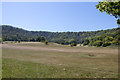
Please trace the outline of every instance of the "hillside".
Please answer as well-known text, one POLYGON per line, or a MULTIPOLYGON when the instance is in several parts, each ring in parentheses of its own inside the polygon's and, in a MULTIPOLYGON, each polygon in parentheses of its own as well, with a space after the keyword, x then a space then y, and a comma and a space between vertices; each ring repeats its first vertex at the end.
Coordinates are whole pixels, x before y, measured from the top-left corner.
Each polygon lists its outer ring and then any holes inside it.
MULTIPOLYGON (((28 31, 23 29, 17 28, 11 26, 5 25, 4 25, 0 26, 1 28, 2 26, 2 37, 4 41, 19 41, 17 40, 25 41, 29 41, 33 39, 33 38, 35 39, 40 36, 44 36, 49 42, 53 42, 65 44, 69 44, 74 42, 75 43, 84 43, 86 45, 91 42, 89 41, 94 39, 94 41, 99 40, 103 41, 101 40, 103 40, 104 37, 105 38, 109 37, 107 36, 112 37, 112 41, 115 40, 113 41, 118 41, 118 36, 120 28, 117 28, 105 30, 94 31, 84 32, 53 32, 37 31, 28 31), (100 39, 97 38, 102 38, 100 39)), ((109 38, 108 39, 109 41, 109 38)))

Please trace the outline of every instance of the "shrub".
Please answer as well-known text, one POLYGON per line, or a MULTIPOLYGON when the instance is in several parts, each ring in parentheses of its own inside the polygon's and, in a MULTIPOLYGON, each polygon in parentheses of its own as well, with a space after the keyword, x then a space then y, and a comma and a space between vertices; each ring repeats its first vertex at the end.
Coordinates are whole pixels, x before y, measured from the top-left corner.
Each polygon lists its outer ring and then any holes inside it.
POLYGON ((45 44, 48 45, 48 41, 45 41, 45 44))
POLYGON ((69 45, 72 47, 78 45, 75 43, 73 43, 69 45))
POLYGON ((111 45, 111 43, 110 42, 106 42, 101 45, 104 47, 111 45))
POLYGON ((19 43, 22 41, 18 40, 18 44, 19 43))
POLYGON ((63 45, 66 43, 62 42, 59 44, 63 45))
POLYGON ((84 46, 89 44, 89 42, 90 42, 87 38, 83 43, 84 46))
POLYGON ((116 40, 114 40, 114 42, 113 40, 111 44, 116 45, 118 45, 120 43, 116 40))
POLYGON ((98 46, 96 47, 102 46, 102 41, 98 41, 100 40, 96 41, 93 43, 93 46, 98 46))
POLYGON ((44 42, 46 40, 45 37, 41 36, 37 37, 36 41, 40 42, 44 42))

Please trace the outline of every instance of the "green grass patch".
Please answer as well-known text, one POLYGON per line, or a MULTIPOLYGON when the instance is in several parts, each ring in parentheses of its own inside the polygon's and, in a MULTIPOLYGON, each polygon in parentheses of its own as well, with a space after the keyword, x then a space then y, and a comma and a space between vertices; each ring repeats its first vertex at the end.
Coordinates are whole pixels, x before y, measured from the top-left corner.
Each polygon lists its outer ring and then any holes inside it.
POLYGON ((73 67, 57 66, 53 66, 42 64, 35 63, 22 61, 17 60, 13 59, 11 59, 3 58, 3 78, 89 78, 93 77, 92 78, 96 77, 99 78, 106 77, 111 78, 115 78, 117 77, 117 73, 113 72, 115 71, 108 71, 110 72, 103 71, 106 69, 100 70, 102 69, 96 70, 98 69, 94 70, 90 70, 88 67, 88 70, 83 67, 84 68, 78 67, 73 67))
POLYGON ((42 44, 33 44, 29 43, 26 47, 26 44, 12 44, 15 46, 11 46, 11 44, 4 45, 3 43, 3 58, 2 63, 3 73, 2 77, 5 78, 117 78, 118 76, 118 60, 117 49, 104 48, 88 47, 74 47, 72 48, 67 46, 55 45, 51 45, 47 46, 42 44), (51 50, 51 49, 55 49, 56 50, 51 50))

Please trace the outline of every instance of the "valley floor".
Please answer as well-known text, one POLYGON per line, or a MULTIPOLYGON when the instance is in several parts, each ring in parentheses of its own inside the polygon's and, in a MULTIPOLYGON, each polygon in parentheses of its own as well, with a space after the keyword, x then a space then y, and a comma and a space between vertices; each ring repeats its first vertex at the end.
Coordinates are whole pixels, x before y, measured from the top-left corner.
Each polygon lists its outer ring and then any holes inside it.
POLYGON ((106 48, 88 47, 82 47, 78 46, 74 47, 60 45, 53 43, 49 43, 49 45, 46 45, 42 43, 26 42, 23 42, 19 43, 6 43, 2 45, 2 49, 3 61, 2 65, 3 69, 3 75, 2 73, 3 78, 10 78, 8 77, 15 78, 58 78, 117 78, 118 76, 118 50, 117 48, 111 49, 113 48, 106 48))

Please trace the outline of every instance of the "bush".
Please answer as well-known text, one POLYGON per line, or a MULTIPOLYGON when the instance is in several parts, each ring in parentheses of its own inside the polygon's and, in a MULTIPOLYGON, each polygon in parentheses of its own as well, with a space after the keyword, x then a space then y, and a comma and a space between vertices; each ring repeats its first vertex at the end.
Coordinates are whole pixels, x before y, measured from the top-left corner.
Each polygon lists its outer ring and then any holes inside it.
POLYGON ((72 47, 78 45, 75 43, 73 43, 69 45, 72 47))
POLYGON ((61 41, 60 44, 63 45, 68 45, 70 43, 66 41, 61 41))
POLYGON ((117 21, 117 25, 118 23, 120 26, 120 19, 118 19, 117 21))
POLYGON ((95 41, 93 44, 93 46, 98 46, 96 47, 102 46, 102 41, 95 41))
POLYGON ((45 37, 41 36, 37 37, 36 41, 40 42, 44 42, 46 40, 45 37))
POLYGON ((59 44, 63 45, 66 43, 62 42, 59 44))
POLYGON ((48 45, 48 41, 45 41, 45 44, 48 45))
POLYGON ((93 42, 94 43, 92 40, 89 44, 89 46, 93 46, 93 42))
POLYGON ((22 41, 18 40, 18 44, 19 43, 22 41))
POLYGON ((113 40, 111 44, 115 45, 119 45, 119 43, 116 39, 116 42, 114 39, 114 42, 113 40))
POLYGON ((111 43, 110 42, 106 42, 101 45, 104 47, 111 45, 111 43))
POLYGON ((83 43, 84 46, 89 44, 89 42, 90 42, 87 38, 83 43))

